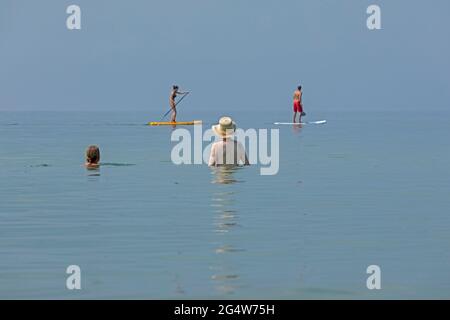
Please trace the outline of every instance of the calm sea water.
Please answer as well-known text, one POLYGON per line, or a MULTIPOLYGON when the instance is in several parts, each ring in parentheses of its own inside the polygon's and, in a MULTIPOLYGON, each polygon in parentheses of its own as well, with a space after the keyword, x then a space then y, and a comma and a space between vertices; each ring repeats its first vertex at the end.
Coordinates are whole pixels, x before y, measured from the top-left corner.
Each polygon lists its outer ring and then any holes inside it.
MULTIPOLYGON (((167 127, 154 128, 142 125, 151 118, 146 113, 27 113, 1 112, 0 120, 0 298, 278 298, 296 299, 319 298, 353 299, 406 298, 450 298, 450 142, 450 113, 443 111, 422 114, 394 111, 372 112, 327 110, 310 116, 312 120, 327 119, 329 124, 298 129, 288 126, 280 128, 280 170, 276 176, 260 176, 258 166, 233 170, 212 170, 205 165, 173 165, 170 159, 172 129, 167 127), (98 144, 101 148, 103 165, 99 171, 88 171, 82 166, 85 148, 90 144, 98 144), (82 291, 66 290, 66 266, 79 265, 82 271, 82 291), (374 263, 382 269, 382 289, 371 291, 366 288, 366 268, 374 263)), ((291 114, 261 113, 256 121, 251 113, 235 112, 232 116, 242 128, 271 128, 273 121, 289 121, 291 114)), ((222 115, 206 112, 201 117, 207 128, 222 115)), ((184 120, 196 119, 192 114, 186 114, 184 120)))

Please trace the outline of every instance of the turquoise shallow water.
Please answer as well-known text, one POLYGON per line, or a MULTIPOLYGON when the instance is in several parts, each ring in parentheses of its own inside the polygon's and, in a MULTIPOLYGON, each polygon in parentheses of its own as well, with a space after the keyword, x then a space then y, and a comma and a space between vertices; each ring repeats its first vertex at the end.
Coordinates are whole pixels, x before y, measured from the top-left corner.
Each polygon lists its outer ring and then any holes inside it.
MULTIPOLYGON (((232 170, 211 170, 205 165, 173 165, 170 159, 172 129, 167 127, 151 128, 142 124, 152 119, 145 113, 27 113, 1 112, 0 120, 0 298, 280 298, 297 299, 320 298, 348 299, 411 298, 450 298, 450 182, 449 113, 443 110, 421 115, 395 111, 373 112, 326 110, 309 120, 327 119, 329 124, 299 128, 280 127, 280 170, 276 176, 260 176, 258 166, 232 170), (104 166, 98 171, 86 171, 82 165, 84 149, 91 143, 100 144, 104 166), (82 272, 82 291, 67 291, 65 268, 72 264, 80 265, 82 272), (382 272, 382 290, 370 292, 366 287, 366 267, 373 264, 380 265, 382 272)), ((289 114, 264 113, 259 115, 256 124, 250 113, 240 112, 232 115, 241 127, 272 128, 271 122, 289 119, 289 114)), ((208 128, 220 115, 206 111, 201 117, 208 128)), ((199 118, 186 113, 185 120, 199 118)))

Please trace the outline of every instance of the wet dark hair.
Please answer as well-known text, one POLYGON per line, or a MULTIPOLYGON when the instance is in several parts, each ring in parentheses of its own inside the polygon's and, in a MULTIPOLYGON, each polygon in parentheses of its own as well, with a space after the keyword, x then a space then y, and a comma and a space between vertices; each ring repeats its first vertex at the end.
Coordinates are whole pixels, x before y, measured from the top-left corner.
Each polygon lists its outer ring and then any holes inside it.
POLYGON ((173 89, 176 90, 179 88, 177 85, 173 85, 173 89))
POLYGON ((302 89, 302 86, 298 86, 297 89, 300 90, 302 89))
POLYGON ((97 164, 100 160, 100 151, 97 145, 91 145, 87 148, 86 153, 86 161, 91 164, 97 164))

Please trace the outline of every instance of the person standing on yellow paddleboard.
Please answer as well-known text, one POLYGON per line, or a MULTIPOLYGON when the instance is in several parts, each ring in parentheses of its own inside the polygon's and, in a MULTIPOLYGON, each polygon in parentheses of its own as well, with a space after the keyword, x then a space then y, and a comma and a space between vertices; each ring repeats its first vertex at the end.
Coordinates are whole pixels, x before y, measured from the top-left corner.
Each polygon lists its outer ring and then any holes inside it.
POLYGON ((177 114, 176 105, 177 105, 176 100, 177 95, 184 95, 190 93, 188 92, 182 92, 178 91, 179 89, 180 88, 176 85, 174 85, 172 89, 170 94, 169 101, 172 111, 171 123, 172 122, 176 122, 176 118, 177 114))

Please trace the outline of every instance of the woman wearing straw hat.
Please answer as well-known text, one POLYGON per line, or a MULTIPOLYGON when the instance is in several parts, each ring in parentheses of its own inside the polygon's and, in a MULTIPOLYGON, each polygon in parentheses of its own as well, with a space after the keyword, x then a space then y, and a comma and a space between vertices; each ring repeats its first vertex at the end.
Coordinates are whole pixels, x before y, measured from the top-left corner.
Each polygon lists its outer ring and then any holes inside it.
POLYGON ((229 117, 223 117, 219 119, 219 124, 212 126, 212 130, 223 140, 216 142, 212 145, 209 162, 209 166, 232 165, 237 165, 241 164, 248 165, 250 164, 243 145, 239 142, 231 138, 234 134, 236 129, 236 123, 229 117))

